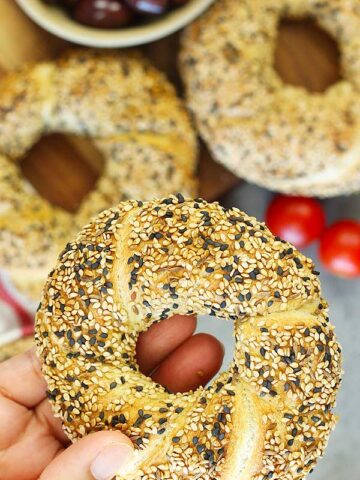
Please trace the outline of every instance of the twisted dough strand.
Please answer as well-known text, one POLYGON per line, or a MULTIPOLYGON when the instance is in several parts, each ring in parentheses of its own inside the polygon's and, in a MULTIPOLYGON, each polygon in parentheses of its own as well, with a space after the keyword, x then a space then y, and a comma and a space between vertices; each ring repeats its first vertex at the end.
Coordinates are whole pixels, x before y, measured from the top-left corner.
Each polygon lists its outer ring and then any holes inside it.
POLYGON ((217 204, 209 204, 202 200, 186 201, 179 195, 161 201, 143 202, 129 201, 102 213, 80 233, 74 242, 68 244, 49 278, 37 317, 36 340, 55 413, 62 419, 65 431, 72 440, 101 429, 120 429, 132 439, 137 450, 135 460, 118 479, 201 479, 296 480, 304 478, 323 452, 335 420, 332 412, 341 374, 341 351, 328 320, 326 304, 321 298, 319 281, 312 262, 288 244, 273 236, 265 226, 236 209, 227 210, 217 204), (218 376, 209 387, 182 394, 172 394, 139 371, 135 356, 136 338, 152 324, 177 313, 182 314, 208 314, 233 321, 236 339, 234 360, 227 371, 218 376))

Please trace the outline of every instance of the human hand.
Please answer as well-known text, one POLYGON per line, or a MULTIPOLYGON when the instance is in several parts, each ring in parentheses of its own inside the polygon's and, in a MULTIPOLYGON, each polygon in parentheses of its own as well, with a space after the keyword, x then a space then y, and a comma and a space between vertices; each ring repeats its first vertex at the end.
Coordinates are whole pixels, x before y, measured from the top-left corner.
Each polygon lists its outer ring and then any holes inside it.
MULTIPOLYGON (((62 430, 60 420, 54 418, 46 394, 46 384, 40 369, 40 364, 33 350, 0 364, 0 480, 91 480, 110 480, 132 456, 133 449, 131 441, 119 431, 104 431, 89 435, 71 446, 62 430)), ((220 342, 210 335, 204 334, 193 335, 196 327, 196 318, 189 316, 175 316, 151 327, 149 331, 140 336, 137 347, 137 358, 141 371, 174 392, 184 392, 205 384, 218 372, 223 359, 224 351, 220 342)))

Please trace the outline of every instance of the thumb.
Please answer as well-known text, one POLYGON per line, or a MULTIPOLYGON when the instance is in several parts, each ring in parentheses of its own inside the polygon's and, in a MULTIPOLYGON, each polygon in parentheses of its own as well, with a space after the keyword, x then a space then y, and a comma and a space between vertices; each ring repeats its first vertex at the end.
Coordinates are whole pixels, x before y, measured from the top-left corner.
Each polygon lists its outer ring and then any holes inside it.
POLYGON ((53 460, 46 468, 40 477, 40 480, 110 480, 126 466, 127 462, 132 459, 133 451, 132 443, 129 438, 117 431, 103 431, 88 435, 66 449, 53 460))

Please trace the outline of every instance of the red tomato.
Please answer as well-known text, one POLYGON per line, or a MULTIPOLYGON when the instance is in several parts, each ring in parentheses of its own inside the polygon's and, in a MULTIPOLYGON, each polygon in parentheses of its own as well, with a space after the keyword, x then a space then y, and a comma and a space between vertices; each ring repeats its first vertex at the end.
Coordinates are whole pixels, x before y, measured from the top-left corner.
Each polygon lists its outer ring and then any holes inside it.
POLYGON ((342 220, 334 224, 326 230, 321 240, 319 254, 324 266, 331 272, 344 277, 355 277, 360 275, 360 223, 353 220, 342 220))
POLYGON ((325 227, 325 215, 320 202, 311 198, 279 195, 274 197, 269 206, 266 215, 266 222, 272 233, 300 248, 304 247, 320 237, 325 227))

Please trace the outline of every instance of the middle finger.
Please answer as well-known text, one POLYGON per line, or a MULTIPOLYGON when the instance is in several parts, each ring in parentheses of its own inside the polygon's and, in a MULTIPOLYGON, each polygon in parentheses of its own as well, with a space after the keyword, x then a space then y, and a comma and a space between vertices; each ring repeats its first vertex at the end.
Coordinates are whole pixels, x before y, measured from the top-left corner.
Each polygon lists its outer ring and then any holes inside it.
POLYGON ((196 328, 196 316, 175 315, 152 326, 148 331, 141 334, 137 344, 136 357, 141 371, 146 375, 150 373, 173 351, 192 336, 196 328))

